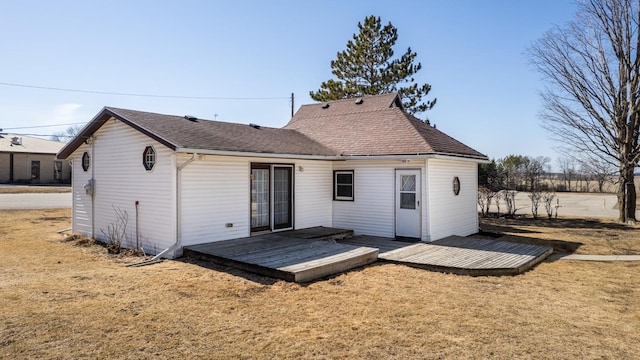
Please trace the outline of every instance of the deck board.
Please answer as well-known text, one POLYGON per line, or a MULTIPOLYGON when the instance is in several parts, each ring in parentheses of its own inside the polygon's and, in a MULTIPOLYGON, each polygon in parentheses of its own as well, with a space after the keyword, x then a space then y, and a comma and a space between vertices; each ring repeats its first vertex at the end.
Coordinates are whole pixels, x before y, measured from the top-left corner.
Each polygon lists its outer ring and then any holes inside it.
POLYGON ((513 275, 521 273, 529 269, 552 253, 552 249, 548 247, 492 240, 453 236, 429 243, 404 243, 390 239, 368 236, 357 236, 339 241, 346 244, 376 247, 380 248, 379 259, 386 261, 432 270, 477 276, 482 275, 513 275))
POLYGON ((429 243, 411 243, 385 238, 362 235, 344 238, 351 234, 350 230, 317 227, 308 229, 265 234, 249 237, 189 246, 184 248, 185 255, 200 257, 223 265, 235 267, 244 270, 289 281, 306 282, 372 263, 378 259, 424 269, 477 276, 484 275, 514 275, 524 272, 543 260, 552 252, 551 248, 518 243, 454 236, 429 243), (317 239, 342 239, 337 241, 317 239))
POLYGON ((223 265, 235 267, 243 270, 289 281, 306 282, 368 264, 377 260, 378 249, 370 247, 349 245, 325 240, 313 240, 349 236, 352 232, 348 230, 319 227, 288 232, 271 233, 256 236, 183 247, 185 255, 201 258, 223 265))

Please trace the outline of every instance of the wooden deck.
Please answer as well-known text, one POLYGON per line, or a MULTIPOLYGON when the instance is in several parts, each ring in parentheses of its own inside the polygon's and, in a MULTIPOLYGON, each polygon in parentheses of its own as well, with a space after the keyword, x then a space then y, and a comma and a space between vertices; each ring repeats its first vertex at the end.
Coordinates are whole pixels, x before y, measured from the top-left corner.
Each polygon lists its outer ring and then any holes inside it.
POLYGON ((339 241, 342 243, 357 246, 375 247, 379 249, 379 259, 391 262, 404 264, 415 267, 436 271, 476 276, 491 275, 515 275, 526 271, 540 262, 552 253, 552 248, 532 245, 491 240, 453 236, 429 243, 411 243, 396 241, 391 239, 368 236, 357 236, 339 241))
POLYGON ((378 248, 348 245, 326 240, 340 238, 351 235, 353 231, 321 227, 259 235, 250 237, 189 246, 184 248, 185 256, 200 258, 220 264, 237 268, 254 273, 296 282, 306 282, 368 264, 377 260, 378 248))

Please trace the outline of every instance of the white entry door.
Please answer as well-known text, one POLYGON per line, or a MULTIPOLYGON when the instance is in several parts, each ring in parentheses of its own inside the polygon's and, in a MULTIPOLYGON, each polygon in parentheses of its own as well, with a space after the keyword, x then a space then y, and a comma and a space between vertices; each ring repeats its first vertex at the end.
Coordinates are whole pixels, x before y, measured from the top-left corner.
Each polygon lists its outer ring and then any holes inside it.
POLYGON ((421 238, 421 189, 420 170, 396 170, 396 189, 395 193, 396 211, 396 218, 395 222, 396 232, 396 236, 417 238, 421 238))

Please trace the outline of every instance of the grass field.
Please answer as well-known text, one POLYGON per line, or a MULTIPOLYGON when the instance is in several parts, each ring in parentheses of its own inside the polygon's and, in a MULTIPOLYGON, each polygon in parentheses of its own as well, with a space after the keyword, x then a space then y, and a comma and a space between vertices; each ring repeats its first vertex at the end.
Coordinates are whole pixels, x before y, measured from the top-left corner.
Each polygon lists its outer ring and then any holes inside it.
POLYGON ((23 186, 17 185, 12 185, 10 186, 0 186, 0 194, 9 194, 32 193, 66 193, 71 192, 71 185, 65 185, 48 186, 24 185, 23 186))
MULTIPOLYGON (((601 263, 566 261, 544 262, 525 274, 512 277, 471 277, 431 272, 399 265, 377 264, 309 284, 292 284, 192 260, 178 260, 132 269, 123 265, 139 259, 108 256, 101 246, 80 241, 64 242, 55 231, 69 226, 70 210, 0 211, 0 350, 0 358, 113 359, 213 358, 254 359, 294 358, 437 359, 442 358, 619 359, 638 358, 640 347, 640 263, 601 263)), ((621 227, 564 220, 542 227, 541 223, 491 224, 515 240, 563 244, 580 242, 579 251, 608 249, 600 237, 622 238, 630 235, 627 247, 638 248, 639 236, 621 227)), ((611 253, 622 250, 612 245, 611 253)))

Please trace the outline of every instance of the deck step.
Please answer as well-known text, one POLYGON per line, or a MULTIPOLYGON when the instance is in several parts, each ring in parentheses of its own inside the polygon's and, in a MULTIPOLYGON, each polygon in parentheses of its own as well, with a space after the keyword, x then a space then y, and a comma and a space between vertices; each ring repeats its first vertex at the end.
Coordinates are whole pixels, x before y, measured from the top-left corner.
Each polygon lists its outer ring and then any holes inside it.
POLYGON ((251 237, 187 246, 183 248, 183 255, 259 274, 294 282, 304 283, 375 262, 378 258, 378 248, 350 245, 324 240, 343 239, 354 234, 351 230, 318 227, 308 229, 264 234, 251 237))

